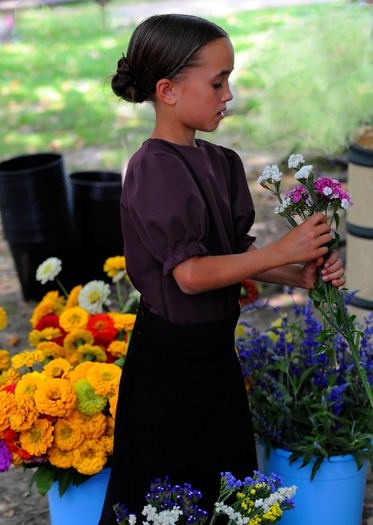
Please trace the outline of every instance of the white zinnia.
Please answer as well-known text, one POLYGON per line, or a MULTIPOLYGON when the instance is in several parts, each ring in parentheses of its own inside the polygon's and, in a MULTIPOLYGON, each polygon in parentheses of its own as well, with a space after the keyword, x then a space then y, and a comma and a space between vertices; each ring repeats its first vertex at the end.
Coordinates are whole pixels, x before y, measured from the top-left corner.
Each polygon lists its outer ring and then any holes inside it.
POLYGON ((294 176, 294 178, 298 180, 303 179, 308 179, 313 169, 313 165, 306 165, 308 166, 304 166, 297 171, 294 176))
POLYGON ((273 182, 280 182, 282 174, 279 169, 277 165, 269 165, 264 168, 264 169, 261 176, 260 176, 257 181, 260 185, 261 184, 266 181, 273 182))
POLYGON ((302 154, 291 154, 288 160, 288 167, 297 169, 298 168, 300 164, 304 164, 305 160, 302 154))
POLYGON ((59 274, 62 269, 62 261, 55 257, 51 257, 42 262, 37 269, 36 276, 36 280, 40 281, 44 285, 48 281, 53 281, 58 274, 59 274))
POLYGON ((93 280, 86 284, 82 289, 79 294, 78 299, 79 306, 81 307, 91 314, 102 313, 104 305, 108 305, 112 302, 108 298, 110 294, 110 286, 103 281, 93 280))

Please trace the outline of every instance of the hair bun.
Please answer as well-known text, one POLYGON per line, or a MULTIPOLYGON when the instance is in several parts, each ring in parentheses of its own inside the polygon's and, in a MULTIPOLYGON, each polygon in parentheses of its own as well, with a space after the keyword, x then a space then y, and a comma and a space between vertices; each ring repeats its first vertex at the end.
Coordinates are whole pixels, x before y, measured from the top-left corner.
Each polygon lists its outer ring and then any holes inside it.
POLYGON ((125 56, 123 54, 117 64, 117 69, 116 74, 114 74, 112 78, 111 85, 113 91, 117 96, 122 98, 128 101, 137 102, 141 102, 141 96, 137 93, 136 84, 134 80, 130 70, 125 56))

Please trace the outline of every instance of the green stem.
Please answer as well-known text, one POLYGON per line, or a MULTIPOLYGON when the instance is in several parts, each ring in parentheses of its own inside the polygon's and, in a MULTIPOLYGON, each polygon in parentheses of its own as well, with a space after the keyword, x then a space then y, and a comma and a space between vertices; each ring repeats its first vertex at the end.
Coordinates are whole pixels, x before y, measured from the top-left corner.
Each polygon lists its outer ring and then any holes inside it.
POLYGON ((348 315, 346 311, 343 293, 342 291, 323 282, 323 286, 327 304, 328 304, 328 312, 326 312, 318 306, 316 306, 325 320, 339 333, 340 333, 347 343, 351 352, 354 362, 368 397, 371 406, 373 409, 373 392, 368 379, 366 372, 361 362, 359 354, 360 333, 353 325, 353 321, 348 315), (339 315, 339 319, 337 319, 336 311, 339 315))
POLYGON ((57 277, 55 278, 57 283, 64 295, 66 299, 67 299, 69 295, 66 289, 63 285, 59 278, 57 277))

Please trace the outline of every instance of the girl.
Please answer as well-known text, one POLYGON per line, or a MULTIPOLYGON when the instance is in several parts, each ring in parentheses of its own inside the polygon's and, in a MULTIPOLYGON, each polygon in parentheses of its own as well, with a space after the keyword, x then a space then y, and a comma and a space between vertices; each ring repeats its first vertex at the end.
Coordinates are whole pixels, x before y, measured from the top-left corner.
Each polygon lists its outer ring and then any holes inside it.
MULTIPOLYGON (((219 126, 232 95, 228 81, 234 66, 233 47, 225 31, 209 21, 194 16, 174 14, 153 16, 141 23, 132 35, 126 56, 120 59, 111 84, 115 94, 128 102, 152 102, 155 112, 155 125, 150 137, 130 160, 125 178, 121 202, 124 249, 129 276, 142 297, 122 376, 116 422, 113 465, 100 525, 116 523, 112 506, 119 502, 140 517, 151 481, 169 476, 172 484, 189 483, 202 492, 201 507, 210 512, 218 496, 221 472, 229 471, 240 478, 250 475, 257 468, 255 446, 247 398, 234 343, 234 332, 239 313, 240 281, 247 278, 311 289, 331 237, 325 218, 320 212, 268 247, 256 250, 253 237, 248 234, 254 220, 254 210, 242 163, 235 152, 196 138, 196 130, 211 132, 219 126)), ((344 283, 342 263, 334 252, 321 269, 325 279, 340 287, 344 283)))

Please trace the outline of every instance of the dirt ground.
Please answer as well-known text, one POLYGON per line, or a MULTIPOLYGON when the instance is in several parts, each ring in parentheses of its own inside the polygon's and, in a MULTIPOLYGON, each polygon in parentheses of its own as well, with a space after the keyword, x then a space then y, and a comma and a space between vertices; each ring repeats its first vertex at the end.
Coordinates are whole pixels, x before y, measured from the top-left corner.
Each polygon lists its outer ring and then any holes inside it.
MULTIPOLYGON (((8 327, 0 336, 0 348, 7 348, 15 352, 21 351, 28 346, 28 335, 30 328, 29 318, 36 303, 31 301, 24 301, 14 264, 8 245, 3 235, 0 220, 0 305, 4 307, 8 314, 8 327), (13 335, 18 338, 17 344, 10 348, 10 344, 14 341, 13 335)), ((50 525, 48 499, 39 495, 34 485, 31 489, 29 485, 32 471, 12 467, 9 472, 0 474, 0 525, 50 525)), ((278 237, 285 231, 285 227, 280 219, 273 214, 274 203, 268 192, 264 191, 256 184, 256 180, 265 165, 276 161, 265 154, 260 153, 245 158, 249 183, 256 203, 257 217, 254 234, 258 236, 258 245, 265 244, 278 237)), ((363 525, 373 525, 373 477, 369 472, 366 487, 363 525)), ((267 287, 260 292, 272 298, 272 304, 281 305, 285 308, 289 306, 286 302, 289 298, 277 287, 267 287)), ((340 175, 345 181, 345 173, 342 168, 340 175)), ((260 322, 265 324, 266 319, 261 318, 260 322)))

